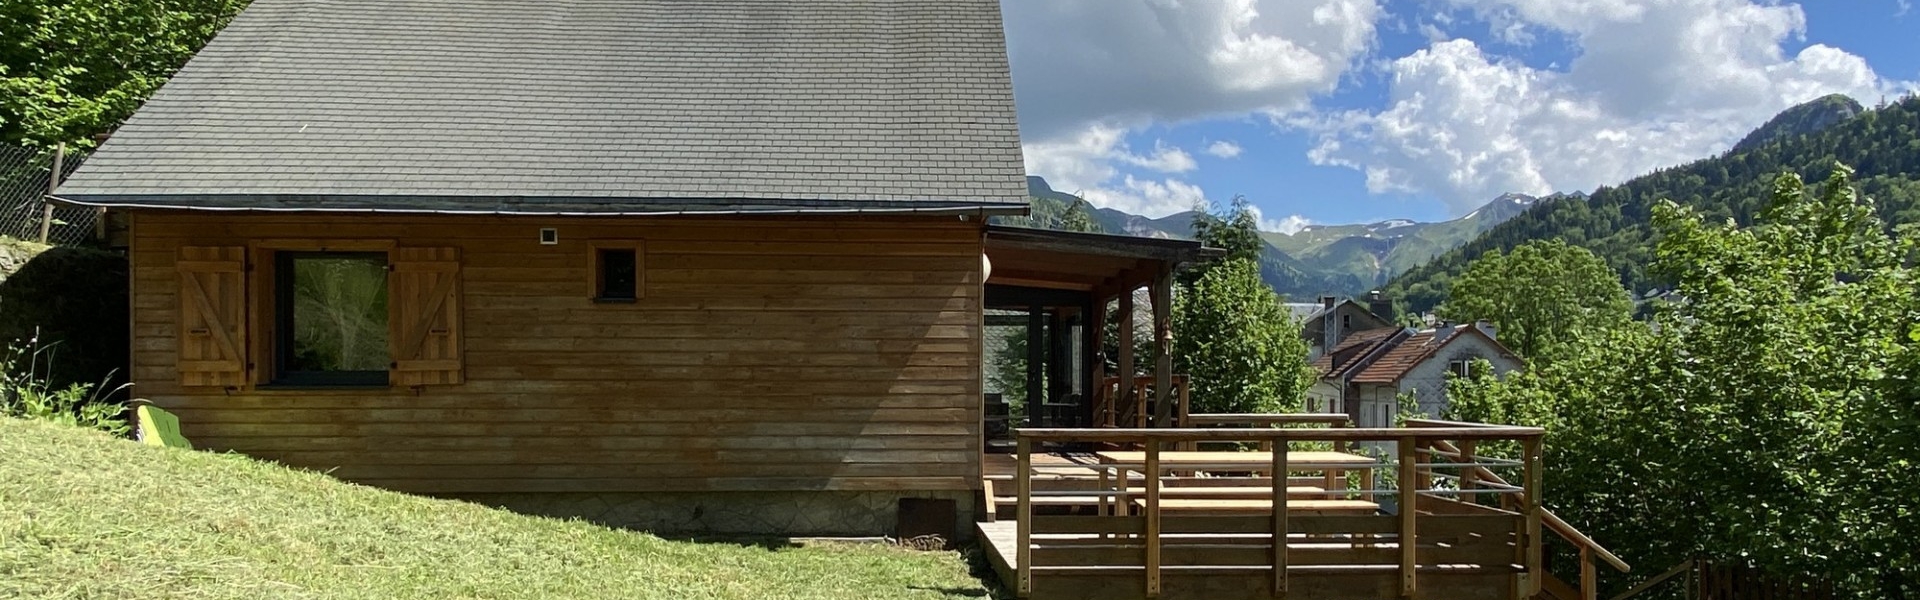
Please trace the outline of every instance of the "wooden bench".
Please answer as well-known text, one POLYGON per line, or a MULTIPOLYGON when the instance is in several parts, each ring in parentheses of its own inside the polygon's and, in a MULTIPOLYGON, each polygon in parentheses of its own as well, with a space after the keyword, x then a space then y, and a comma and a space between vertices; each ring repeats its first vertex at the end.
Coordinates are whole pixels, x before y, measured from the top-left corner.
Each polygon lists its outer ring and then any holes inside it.
MULTIPOLYGON (((1187 516, 1238 516, 1252 514, 1270 514, 1273 509, 1271 501, 1266 499, 1188 498, 1169 498, 1163 496, 1160 501, 1160 511, 1168 513, 1177 513, 1187 516)), ((1364 516, 1378 514, 1378 504, 1369 501, 1353 500, 1290 500, 1286 503, 1290 515, 1355 515, 1364 516)), ((1144 510, 1146 498, 1134 498, 1133 505, 1144 510)))

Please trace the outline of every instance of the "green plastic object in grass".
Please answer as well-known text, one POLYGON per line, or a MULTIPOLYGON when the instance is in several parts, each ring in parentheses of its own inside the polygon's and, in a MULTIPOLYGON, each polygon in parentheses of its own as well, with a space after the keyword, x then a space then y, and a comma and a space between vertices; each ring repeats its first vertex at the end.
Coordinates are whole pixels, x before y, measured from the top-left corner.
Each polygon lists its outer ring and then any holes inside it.
POLYGON ((141 442, 148 445, 192 449, 191 443, 180 433, 179 421, 176 415, 150 404, 141 403, 136 407, 137 437, 141 442))

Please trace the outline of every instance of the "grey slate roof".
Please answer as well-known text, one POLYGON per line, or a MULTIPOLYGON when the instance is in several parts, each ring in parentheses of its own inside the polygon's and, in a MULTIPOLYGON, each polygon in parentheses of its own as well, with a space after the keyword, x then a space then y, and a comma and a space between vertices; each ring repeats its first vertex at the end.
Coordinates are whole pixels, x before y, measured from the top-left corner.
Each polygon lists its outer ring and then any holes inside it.
POLYGON ((1026 188, 998 0, 256 0, 133 117, 55 195, 63 200, 92 205, 218 208, 563 213, 815 211, 1026 211, 1026 188))

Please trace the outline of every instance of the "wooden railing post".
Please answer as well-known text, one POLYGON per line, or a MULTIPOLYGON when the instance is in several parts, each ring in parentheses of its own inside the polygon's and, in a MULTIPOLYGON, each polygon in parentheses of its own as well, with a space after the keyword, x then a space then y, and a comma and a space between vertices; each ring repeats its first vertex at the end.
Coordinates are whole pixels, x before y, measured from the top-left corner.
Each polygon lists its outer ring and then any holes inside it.
POLYGON ((1579 583, 1582 600, 1598 600, 1597 575, 1592 559, 1590 547, 1582 546, 1579 551, 1578 558, 1580 565, 1580 578, 1579 583))
POLYGON ((1019 436, 1017 442, 1017 505, 1016 509, 1017 533, 1017 592, 1019 597, 1024 598, 1030 597, 1032 592, 1031 564, 1032 560, 1031 533, 1032 512, 1031 495, 1032 491, 1031 472, 1031 439, 1025 436, 1019 436))
POLYGON ((1158 598, 1161 589, 1160 496, 1160 442, 1150 438, 1145 441, 1146 506, 1145 511, 1146 522, 1144 539, 1146 554, 1145 558, 1146 594, 1147 598, 1158 598))
POLYGON ((1276 440, 1275 449, 1271 452, 1273 459, 1271 483, 1272 491, 1273 533, 1273 562, 1274 570, 1272 584, 1273 598, 1285 598, 1287 594, 1288 532, 1287 481, 1289 472, 1287 439, 1283 437, 1276 440))
POLYGON ((1399 508, 1399 522, 1398 539, 1400 554, 1401 596, 1408 598, 1416 597, 1417 589, 1417 525, 1416 521, 1418 488, 1417 483, 1417 449, 1415 437, 1399 437, 1398 444, 1399 461, 1397 481, 1399 508))
MULTIPOLYGON (((1464 439, 1458 443, 1458 459, 1461 464, 1471 465, 1477 461, 1474 457, 1476 446, 1476 440, 1464 439)), ((1476 478, 1479 468, 1474 466, 1462 467, 1459 477, 1459 486, 1461 490, 1468 491, 1476 488, 1476 478)), ((1461 495, 1463 500, 1470 503, 1478 504, 1478 495, 1469 492, 1461 495)))
POLYGON ((1543 507, 1542 502, 1542 473, 1541 439, 1535 436, 1523 440, 1524 479, 1521 494, 1526 522, 1526 541, 1528 549, 1526 566, 1528 588, 1527 597, 1538 595, 1543 584, 1543 541, 1541 537, 1543 507))

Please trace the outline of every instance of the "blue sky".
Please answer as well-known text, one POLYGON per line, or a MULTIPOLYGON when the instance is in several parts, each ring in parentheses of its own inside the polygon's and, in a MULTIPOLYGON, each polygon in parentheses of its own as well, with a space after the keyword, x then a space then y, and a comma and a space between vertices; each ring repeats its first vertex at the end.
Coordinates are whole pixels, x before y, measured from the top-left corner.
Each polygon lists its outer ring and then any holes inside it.
POLYGON ((1913 89, 1920 78, 1920 14, 1909 0, 1859 0, 1799 3, 1746 0, 1003 0, 1029 172, 1101 205, 1158 217, 1202 200, 1224 201, 1239 193, 1254 201, 1268 229, 1401 218, 1437 220, 1460 215, 1504 192, 1584 191, 1656 168, 1718 153, 1784 107, 1828 93, 1846 93, 1868 105, 1913 89))

